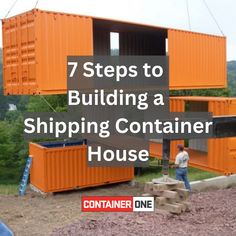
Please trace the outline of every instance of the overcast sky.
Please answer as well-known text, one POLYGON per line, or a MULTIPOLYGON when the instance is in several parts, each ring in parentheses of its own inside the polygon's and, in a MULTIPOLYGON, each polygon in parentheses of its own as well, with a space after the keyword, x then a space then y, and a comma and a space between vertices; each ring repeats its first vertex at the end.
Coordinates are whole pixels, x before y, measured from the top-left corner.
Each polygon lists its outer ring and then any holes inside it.
MULTIPOLYGON (((125 20, 155 25, 181 29, 189 29, 187 13, 186 0, 39 0, 37 8, 47 10, 58 11, 103 17, 108 18, 125 20)), ((236 0, 205 0, 213 13, 223 31, 227 38, 227 60, 236 60, 236 29, 235 25, 236 19, 236 0)), ((219 35, 221 34, 204 4, 203 0, 188 0, 191 25, 191 29, 195 31, 219 35)), ((10 16, 32 9, 37 1, 35 0, 18 0, 15 6, 9 15, 10 16)), ((15 0, 1 0, 0 7, 0 17, 4 18, 9 9, 15 0)), ((2 47, 2 35, 0 35, 0 44, 2 47)))

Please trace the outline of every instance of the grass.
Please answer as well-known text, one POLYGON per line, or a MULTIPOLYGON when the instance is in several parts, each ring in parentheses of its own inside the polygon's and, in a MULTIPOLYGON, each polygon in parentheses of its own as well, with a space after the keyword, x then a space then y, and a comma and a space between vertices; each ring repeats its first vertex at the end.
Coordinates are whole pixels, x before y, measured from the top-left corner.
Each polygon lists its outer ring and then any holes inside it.
MULTIPOLYGON (((135 179, 139 182, 145 182, 150 181, 154 178, 158 178, 162 176, 161 170, 162 172, 162 170, 160 166, 157 166, 157 162, 155 161, 151 161, 149 167, 145 168, 142 169, 141 175, 136 175, 135 179)), ((205 179, 215 177, 220 175, 218 174, 206 171, 201 170, 196 168, 189 167, 188 170, 188 175, 189 181, 193 181, 205 179)), ((170 169, 169 177, 175 178, 175 169, 170 169)))
POLYGON ((18 188, 21 176, 23 172, 19 168, 9 167, 10 168, 0 166, 0 194, 6 194, 4 195, 13 194, 17 194, 18 192, 18 188))
POLYGON ((23 170, 19 168, 15 167, 4 167, 0 166, 0 184, 16 184, 20 182, 21 177, 23 173, 23 170))
MULTIPOLYGON (((18 189, 20 177, 19 177, 22 173, 23 172, 17 169, 13 170, 9 168, 0 168, 0 194, 6 194, 4 195, 12 194, 16 194, 18 193, 18 189)), ((162 170, 160 166, 158 166, 158 162, 156 159, 152 161, 150 161, 150 166, 147 168, 143 168, 142 171, 141 175, 136 175, 135 179, 139 182, 145 182, 150 181, 154 178, 158 178, 162 176, 161 170, 162 172, 162 170)), ((189 170, 188 176, 190 181, 200 180, 213 177, 218 176, 218 174, 213 173, 194 168, 190 167, 189 170)), ((175 171, 174 169, 170 169, 170 177, 175 178, 175 171)))
POLYGON ((0 184, 0 194, 8 195, 11 194, 17 194, 18 192, 18 185, 16 184, 0 184))

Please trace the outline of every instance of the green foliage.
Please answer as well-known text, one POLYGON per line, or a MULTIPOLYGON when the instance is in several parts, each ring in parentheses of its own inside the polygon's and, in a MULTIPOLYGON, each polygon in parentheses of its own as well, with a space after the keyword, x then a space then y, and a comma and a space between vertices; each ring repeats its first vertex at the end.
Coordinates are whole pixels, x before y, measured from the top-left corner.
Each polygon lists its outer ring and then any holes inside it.
POLYGON ((3 120, 5 117, 5 115, 8 109, 8 105, 6 97, 3 95, 2 90, 0 87, 0 120, 3 120))
POLYGON ((3 184, 19 184, 20 180, 22 176, 23 170, 23 168, 17 167, 6 167, 0 166, 0 185, 3 184))
POLYGON ((0 156, 0 167, 12 167, 16 168, 21 167, 24 165, 28 150, 27 149, 27 143, 28 142, 24 141, 23 134, 23 119, 21 115, 16 111, 13 111, 8 113, 8 116, 11 112, 11 117, 9 120, 1 121, 0 122, 0 151, 1 149, 0 156))
POLYGON ((228 87, 230 88, 232 95, 232 96, 236 96, 236 61, 231 61, 227 63, 228 73, 227 71, 228 87))
POLYGON ((231 95, 231 90, 227 88, 228 89, 207 89, 189 90, 176 90, 170 91, 170 96, 205 96, 222 97, 230 97, 231 95))
POLYGON ((0 48, 0 62, 2 65, 2 48, 0 48))
POLYGON ((57 111, 66 111, 67 105, 67 97, 64 95, 57 95, 53 96, 48 96, 45 98, 47 102, 41 97, 37 96, 21 96, 17 104, 18 110, 14 111, 5 111, 4 116, 4 120, 0 120, 0 184, 11 184, 18 183, 21 177, 26 159, 28 155, 28 143, 23 137, 23 117, 22 115, 24 111, 36 112, 39 111, 52 111, 51 106, 57 111), (49 107, 48 102, 50 105, 49 107))
MULTIPOLYGON (((18 110, 14 111, 9 111, 5 112, 4 120, 0 120, 0 184, 6 183, 11 184, 18 183, 21 177, 25 162, 25 160, 28 154, 28 146, 27 142, 23 139, 23 122, 22 111, 18 110)), ((21 110, 24 110, 23 106, 21 110)))
MULTIPOLYGON (((0 84, 2 84, 2 50, 0 47, 0 84)), ((0 87, 1 87, 1 86, 0 85, 0 87)))
POLYGON ((5 166, 7 167, 12 166, 14 159, 13 161, 14 149, 14 144, 12 144, 11 140, 11 136, 9 130, 11 127, 8 122, 4 121, 1 121, 0 124, 0 164, 1 166, 5 166))
POLYGON ((49 96, 43 96, 45 97, 39 96, 30 96, 29 101, 27 105, 27 111, 32 112, 46 112, 53 111, 53 109, 59 112, 66 111, 67 109, 67 96, 65 95, 51 95, 49 96))

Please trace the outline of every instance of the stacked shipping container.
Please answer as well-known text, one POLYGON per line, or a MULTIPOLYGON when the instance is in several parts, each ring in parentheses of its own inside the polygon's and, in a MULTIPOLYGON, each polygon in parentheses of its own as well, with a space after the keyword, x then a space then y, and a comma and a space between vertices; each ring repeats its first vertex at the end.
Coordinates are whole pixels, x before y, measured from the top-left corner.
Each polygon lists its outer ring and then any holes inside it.
POLYGON ((29 148, 30 155, 32 156, 32 166, 30 174, 30 181, 32 185, 41 191, 46 193, 51 192, 56 192, 74 189, 96 186, 120 182, 131 181, 134 176, 134 167, 88 167, 87 158, 87 145, 82 142, 66 143, 57 142, 52 144, 50 143, 30 143, 29 148))
MULTIPOLYGON (((190 155, 190 165, 196 167, 206 170, 222 173, 227 175, 232 173, 236 173, 236 138, 220 138, 218 139, 212 139, 188 140, 188 151, 190 155)), ((236 116, 236 98, 207 97, 171 97, 170 102, 170 112, 184 112, 188 111, 195 112, 207 111, 212 113, 214 117, 215 116, 225 116, 232 115, 236 116)), ((162 145, 160 142, 152 141, 150 144, 150 155, 156 157, 162 157, 162 145)), ((183 140, 177 141, 171 141, 171 154, 170 158, 173 161, 175 157, 177 149, 176 147, 178 143, 184 144, 183 140)))
MULTIPOLYGON (((66 64, 68 55, 86 56, 93 55, 110 55, 111 51, 110 32, 119 33, 119 42, 118 55, 169 55, 169 83, 170 89, 225 88, 226 84, 226 38, 217 36, 159 27, 104 19, 93 17, 88 17, 71 14, 43 11, 35 9, 28 12, 3 20, 3 86, 5 95, 41 94, 41 95, 66 93, 66 64)), ((44 192, 52 192, 98 185, 131 180, 133 176, 133 168, 87 167, 86 158, 86 144, 67 147, 49 147, 42 145, 30 143, 30 154, 34 157, 31 172, 31 183, 44 192)), ((236 138, 212 139, 207 141, 189 140, 191 160, 191 165, 205 169, 220 172, 225 174, 236 173, 236 138)), ((187 97, 171 98, 170 107, 171 111, 185 112, 185 103, 190 102, 193 110, 200 110, 204 109, 211 112, 215 115, 229 115, 236 114, 236 103, 235 99, 187 97), (202 106, 203 102, 208 105, 202 106)), ((150 142, 150 155, 160 157, 162 152, 162 143, 150 142)), ((176 140, 171 143, 171 158, 173 159, 175 154, 176 140)))
POLYGON ((76 15, 45 11, 35 9, 28 12, 3 20, 3 67, 4 95, 32 94, 57 94, 66 93, 66 63, 68 55, 110 55, 110 32, 119 32, 119 55, 169 55, 169 59, 170 89, 222 88, 226 86, 226 41, 225 37, 216 36, 151 26, 101 19, 93 17, 87 17, 76 15))

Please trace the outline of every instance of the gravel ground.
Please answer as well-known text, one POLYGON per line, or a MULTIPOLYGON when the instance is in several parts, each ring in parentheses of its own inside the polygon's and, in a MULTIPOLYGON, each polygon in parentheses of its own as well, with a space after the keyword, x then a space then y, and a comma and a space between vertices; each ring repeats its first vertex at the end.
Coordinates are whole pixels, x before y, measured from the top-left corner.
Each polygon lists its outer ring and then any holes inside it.
POLYGON ((107 196, 112 195, 116 196, 121 195, 135 195, 140 192, 140 188, 132 187, 128 184, 124 183, 125 184, 117 184, 100 187, 74 191, 71 191, 60 193, 44 198, 40 195, 36 194, 29 190, 26 195, 22 197, 11 195, 0 195, 0 220, 7 224, 13 231, 16 236, 48 236, 52 234, 53 229, 72 223, 79 219, 87 217, 91 215, 94 216, 94 213, 81 213, 81 196, 96 195, 102 195, 107 196))
POLYGON ((100 195, 107 196, 111 195, 115 196, 122 195, 137 195, 141 190, 126 184, 118 184, 95 188, 56 194, 54 196, 43 198, 30 192, 24 197, 0 195, 0 220, 4 221, 14 232, 16 236, 47 236, 51 235, 55 236, 64 235, 70 236, 103 235, 120 235, 124 236, 129 235, 144 236, 161 235, 176 236, 193 235, 202 236, 207 235, 236 236, 236 188, 193 194, 190 199, 192 206, 191 212, 177 216, 162 212, 150 213, 85 213, 81 212, 81 196, 86 195, 100 195))
POLYGON ((231 188, 233 189, 220 190, 194 194, 190 198, 192 206, 191 212, 179 215, 174 215, 158 211, 154 213, 102 213, 87 217, 86 219, 81 219, 74 223, 61 228, 55 229, 52 234, 54 236, 69 235, 67 236, 92 235, 115 235, 120 236, 133 235, 152 236, 150 235, 173 236, 183 235, 193 236, 197 235, 198 236, 236 236, 236 188, 231 188))

